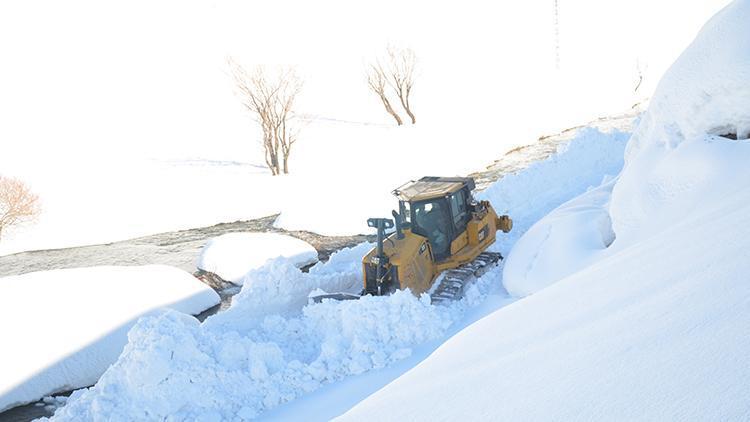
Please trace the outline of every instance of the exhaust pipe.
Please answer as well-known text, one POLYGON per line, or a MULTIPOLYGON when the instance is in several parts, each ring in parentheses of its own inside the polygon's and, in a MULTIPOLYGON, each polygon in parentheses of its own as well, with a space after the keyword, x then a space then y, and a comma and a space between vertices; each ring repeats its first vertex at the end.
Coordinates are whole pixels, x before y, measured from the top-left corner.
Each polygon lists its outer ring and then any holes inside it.
POLYGON ((512 230, 513 224, 512 219, 507 215, 501 215, 503 216, 499 216, 496 220, 496 227, 506 233, 510 232, 512 230))
POLYGON ((377 250, 376 275, 377 291, 378 295, 382 295, 382 278, 384 274, 384 266, 387 258, 384 254, 383 249, 385 234, 385 230, 388 229, 393 228, 394 224, 393 220, 384 218, 371 218, 367 220, 368 227, 377 228, 377 250))

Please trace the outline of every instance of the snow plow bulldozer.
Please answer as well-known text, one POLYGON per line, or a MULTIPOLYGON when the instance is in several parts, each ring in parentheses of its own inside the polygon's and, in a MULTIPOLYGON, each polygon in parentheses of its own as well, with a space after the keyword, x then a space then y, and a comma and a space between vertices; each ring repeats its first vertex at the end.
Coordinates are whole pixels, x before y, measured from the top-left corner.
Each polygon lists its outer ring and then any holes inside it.
POLYGON ((393 218, 371 218, 367 220, 368 226, 377 229, 377 246, 363 257, 363 288, 360 295, 345 293, 324 294, 311 298, 317 303, 326 298, 340 300, 357 299, 363 295, 388 295, 399 289, 409 288, 416 296, 428 291, 433 303, 460 299, 468 285, 503 258, 500 253, 485 251, 495 241, 497 229, 507 233, 512 229, 512 220, 506 215, 498 216, 489 201, 475 201, 472 195, 475 184, 473 178, 453 177, 424 177, 417 181, 411 181, 393 191, 399 202, 399 211, 392 211, 393 218))

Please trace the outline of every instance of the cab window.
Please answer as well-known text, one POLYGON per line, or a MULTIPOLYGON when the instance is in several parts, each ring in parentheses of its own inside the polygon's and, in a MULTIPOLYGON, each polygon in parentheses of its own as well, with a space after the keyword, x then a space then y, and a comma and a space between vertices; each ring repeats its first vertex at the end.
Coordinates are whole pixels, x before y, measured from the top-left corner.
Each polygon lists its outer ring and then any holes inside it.
POLYGON ((432 247, 433 255, 436 260, 441 260, 450 255, 451 227, 451 217, 448 204, 445 198, 441 198, 414 203, 411 207, 411 226, 414 233, 424 236, 428 238, 432 247))
POLYGON ((464 190, 456 192, 450 196, 451 213, 454 225, 458 230, 456 231, 460 232, 463 231, 469 219, 469 213, 466 204, 466 198, 464 190))

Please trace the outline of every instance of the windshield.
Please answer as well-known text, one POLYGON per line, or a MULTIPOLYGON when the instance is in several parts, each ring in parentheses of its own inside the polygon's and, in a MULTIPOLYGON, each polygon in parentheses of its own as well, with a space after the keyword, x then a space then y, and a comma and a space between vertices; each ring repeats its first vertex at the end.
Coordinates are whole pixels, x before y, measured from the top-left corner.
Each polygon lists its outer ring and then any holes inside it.
POLYGON ((411 223, 413 232, 427 237, 432 245, 434 254, 437 259, 447 256, 450 243, 449 239, 451 223, 447 206, 448 204, 445 198, 440 198, 429 201, 419 202, 412 204, 410 212, 411 223))

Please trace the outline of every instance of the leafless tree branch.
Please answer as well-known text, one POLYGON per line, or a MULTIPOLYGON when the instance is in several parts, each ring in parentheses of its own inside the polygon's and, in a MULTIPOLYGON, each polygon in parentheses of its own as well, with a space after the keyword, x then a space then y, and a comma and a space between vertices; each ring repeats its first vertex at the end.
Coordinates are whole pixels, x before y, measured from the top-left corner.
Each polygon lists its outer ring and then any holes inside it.
POLYGON ((394 110, 386 94, 386 87, 387 79, 386 72, 380 63, 371 64, 367 73, 367 80, 369 88, 379 97, 388 114, 394 118, 399 126, 403 124, 401 117, 394 110))
POLYGON ((41 211, 40 202, 38 196, 32 192, 22 181, 12 178, 0 176, 0 238, 2 237, 2 233, 11 227, 36 220, 41 211))
POLYGON ((297 139, 297 130, 292 127, 294 102, 302 87, 302 82, 294 70, 290 68, 281 70, 276 77, 269 77, 263 67, 257 66, 251 74, 230 57, 228 62, 238 94, 241 98, 243 104, 251 113, 261 128, 265 162, 273 175, 289 174, 288 160, 293 146, 297 139))
POLYGON ((412 124, 416 123, 416 119, 411 107, 409 99, 414 83, 415 70, 417 61, 415 52, 408 48, 402 49, 391 46, 388 47, 389 66, 388 83, 399 99, 402 106, 411 119, 412 124))
POLYGON ((379 97, 386 110, 396 121, 398 125, 402 125, 403 121, 391 104, 386 87, 389 87, 391 92, 396 95, 402 107, 411 120, 412 124, 416 123, 416 118, 410 100, 411 95, 415 80, 415 71, 417 62, 416 55, 413 50, 406 48, 397 48, 389 45, 386 57, 383 61, 379 60, 369 66, 367 72, 368 87, 379 97))

